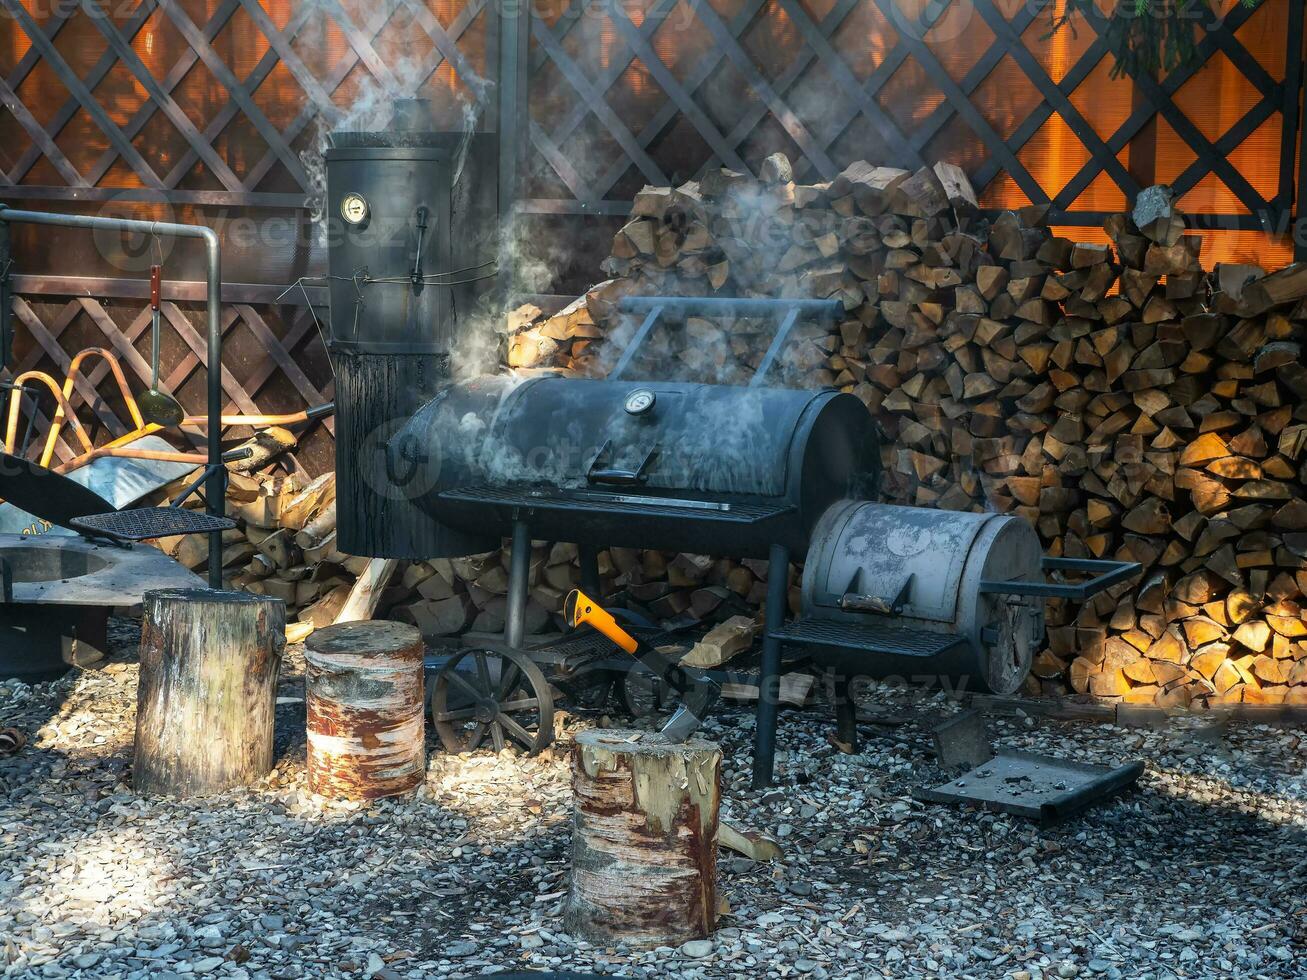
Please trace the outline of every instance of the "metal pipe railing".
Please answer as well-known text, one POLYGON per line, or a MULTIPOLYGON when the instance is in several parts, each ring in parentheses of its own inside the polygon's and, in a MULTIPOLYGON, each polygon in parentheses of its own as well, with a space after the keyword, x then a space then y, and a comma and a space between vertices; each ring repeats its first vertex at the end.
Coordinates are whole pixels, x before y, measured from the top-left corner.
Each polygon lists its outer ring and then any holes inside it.
POLYGON ((831 299, 796 298, 721 297, 644 296, 627 296, 618 301, 618 309, 622 312, 647 312, 658 306, 669 312, 682 312, 710 316, 734 315, 739 316, 769 316, 795 308, 802 317, 838 316, 844 309, 841 300, 831 299))
MULTIPOLYGON (((207 259, 207 410, 208 420, 205 500, 208 513, 220 517, 225 516, 226 471, 222 461, 220 417, 222 412, 221 270, 220 242, 216 233, 206 226, 86 215, 73 215, 17 210, 0 203, 0 246, 8 242, 8 225, 17 223, 75 228, 134 232, 146 235, 199 239, 205 243, 207 259)), ((222 543, 220 530, 209 534, 209 583, 211 588, 222 589, 222 543)), ((9 254, 0 256, 0 282, 8 279, 9 254)), ((0 284, 0 299, 5 298, 4 287, 0 284)))
POLYGON ((645 317, 608 376, 608 380, 620 380, 640 352, 664 313, 710 317, 722 316, 770 317, 780 314, 782 319, 774 337, 748 386, 759 387, 765 383, 768 374, 788 342, 790 333, 800 317, 819 319, 834 319, 844 311, 842 301, 834 299, 741 297, 627 296, 619 300, 618 309, 620 313, 644 313, 645 317))

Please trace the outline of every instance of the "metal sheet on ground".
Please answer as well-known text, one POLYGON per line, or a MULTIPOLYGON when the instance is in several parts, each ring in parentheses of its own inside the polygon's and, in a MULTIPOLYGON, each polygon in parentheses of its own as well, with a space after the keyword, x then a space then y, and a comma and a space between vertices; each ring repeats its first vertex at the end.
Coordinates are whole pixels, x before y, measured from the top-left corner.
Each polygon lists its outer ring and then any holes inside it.
POLYGON ((972 804, 983 809, 1003 811, 1037 819, 1047 827, 1133 784, 1143 771, 1144 763, 1136 762, 1114 768, 1083 764, 1019 751, 1000 751, 993 759, 948 782, 932 788, 920 787, 914 790, 914 797, 924 801, 972 804))

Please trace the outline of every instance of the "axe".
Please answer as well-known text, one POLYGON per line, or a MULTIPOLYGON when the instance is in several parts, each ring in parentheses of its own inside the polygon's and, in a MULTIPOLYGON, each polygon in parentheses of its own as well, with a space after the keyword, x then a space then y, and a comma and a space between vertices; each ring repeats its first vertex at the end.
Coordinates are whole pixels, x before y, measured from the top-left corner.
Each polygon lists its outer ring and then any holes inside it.
POLYGON ((584 623, 593 627, 630 655, 642 663, 680 695, 681 705, 662 728, 661 733, 669 742, 683 743, 700 725, 721 694, 721 687, 703 672, 674 663, 659 651, 626 632, 606 610, 579 590, 573 590, 564 602, 564 618, 573 629, 584 623))

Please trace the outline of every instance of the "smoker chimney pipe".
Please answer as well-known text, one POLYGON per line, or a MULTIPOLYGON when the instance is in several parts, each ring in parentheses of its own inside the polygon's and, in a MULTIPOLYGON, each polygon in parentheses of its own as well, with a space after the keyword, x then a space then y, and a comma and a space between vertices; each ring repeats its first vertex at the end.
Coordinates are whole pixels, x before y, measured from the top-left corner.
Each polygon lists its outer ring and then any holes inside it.
MULTIPOLYGON (((225 516, 226 471, 222 459, 221 436, 222 393, 221 330, 221 257, 219 240, 215 232, 207 226, 94 216, 61 214, 16 210, 0 203, 0 221, 7 224, 19 223, 76 228, 135 232, 147 235, 202 239, 205 245, 207 257, 207 413, 208 417, 206 483, 205 495, 208 514, 220 517, 225 516)), ((222 589, 221 531, 209 533, 209 586, 214 589, 222 589)))

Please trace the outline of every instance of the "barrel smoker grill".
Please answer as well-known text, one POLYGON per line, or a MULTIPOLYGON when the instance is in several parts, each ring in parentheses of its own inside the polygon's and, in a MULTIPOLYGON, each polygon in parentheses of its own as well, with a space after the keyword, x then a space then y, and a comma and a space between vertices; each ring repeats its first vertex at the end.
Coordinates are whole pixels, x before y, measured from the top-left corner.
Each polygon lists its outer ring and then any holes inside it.
MULTIPOLYGON (((330 247, 333 363, 336 369, 338 509, 342 551, 378 557, 429 558, 488 552, 507 535, 512 539, 504 641, 461 649, 441 665, 428 692, 434 724, 446 746, 455 750, 510 741, 538 750, 552 738, 552 688, 582 698, 586 676, 638 676, 598 633, 527 646, 525 630, 533 538, 578 543, 582 590, 599 596, 598 551, 612 545, 769 560, 753 766, 756 786, 771 783, 782 650, 833 668, 838 677, 900 675, 911 680, 950 678, 977 689, 1009 693, 1024 679, 1043 629, 1043 598, 1083 599, 1138 572, 1128 563, 1043 558, 1034 531, 1020 519, 873 504, 879 476, 877 429, 868 409, 853 395, 766 386, 798 322, 839 318, 843 306, 835 300, 627 297, 622 311, 640 317, 639 327, 605 380, 487 376, 455 384, 448 371, 464 315, 482 279, 460 245, 480 254, 495 231, 482 182, 494 168, 471 160, 462 168, 464 189, 451 192, 460 141, 436 135, 404 133, 350 136, 327 156, 328 209, 344 221, 344 235, 330 247), (629 375, 664 316, 760 317, 776 322, 774 337, 747 387, 630 380, 629 375), (789 561, 806 556, 802 615, 787 623, 789 561), (1049 569, 1096 575, 1082 586, 1044 581, 1049 569), (370 245, 369 228, 389 245, 370 245)), ((836 713, 843 741, 854 742, 853 703, 841 696, 836 713)), ((643 638, 664 649, 677 639, 646 624, 643 638)))
MULTIPOLYGON (((790 557, 806 550, 811 530, 826 509, 842 499, 874 497, 880 473, 877 429, 866 407, 850 394, 765 387, 767 376, 798 317, 832 318, 841 310, 837 301, 661 299, 627 301, 629 310, 647 313, 636 336, 605 381, 544 376, 524 381, 494 376, 449 386, 436 395, 388 444, 388 475, 403 498, 442 525, 512 539, 504 651, 513 664, 500 666, 514 682, 525 667, 510 651, 522 651, 532 538, 572 541, 580 546, 583 589, 598 594, 597 552, 610 545, 769 559, 769 624, 778 630, 784 618, 790 557), (749 387, 625 380, 624 374, 664 310, 780 317, 776 335, 749 387)), ((781 667, 781 640, 765 638, 755 748, 755 781, 770 781, 777 706, 774 695, 781 667)), ((530 650, 530 660, 556 668, 554 679, 564 681, 594 664, 607 645, 597 635, 530 650)), ((433 693, 433 716, 441 729, 459 663, 453 662, 438 674, 433 693)), ((477 663, 483 674, 496 665, 477 663)))

